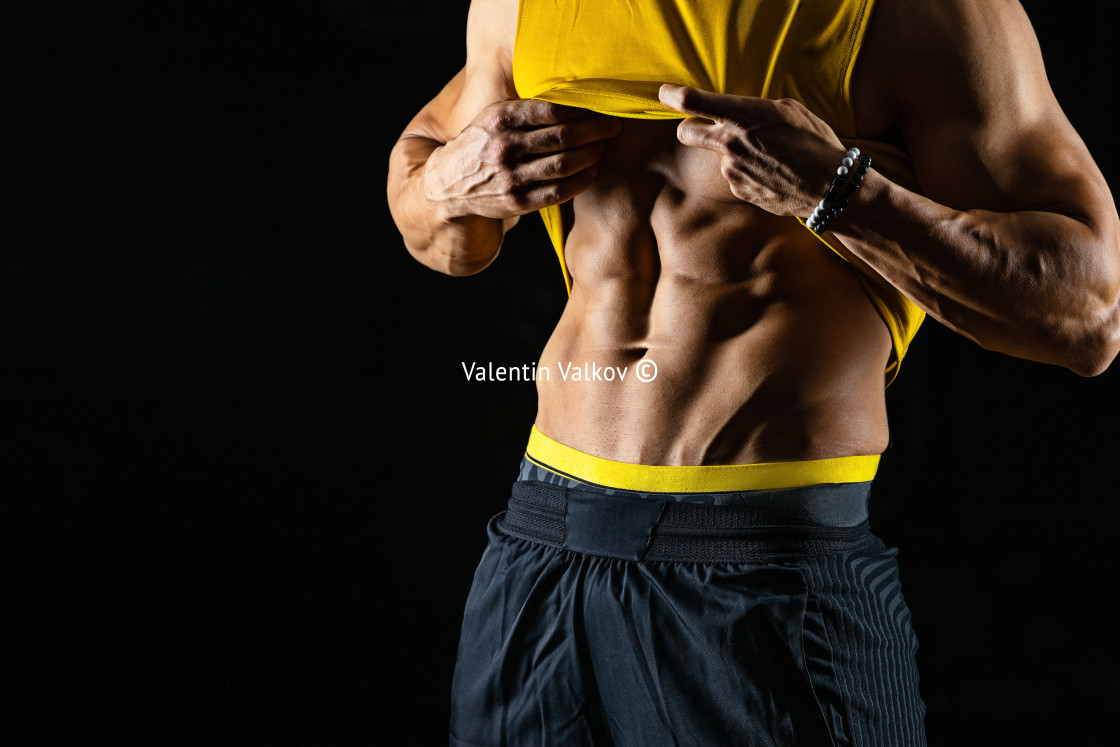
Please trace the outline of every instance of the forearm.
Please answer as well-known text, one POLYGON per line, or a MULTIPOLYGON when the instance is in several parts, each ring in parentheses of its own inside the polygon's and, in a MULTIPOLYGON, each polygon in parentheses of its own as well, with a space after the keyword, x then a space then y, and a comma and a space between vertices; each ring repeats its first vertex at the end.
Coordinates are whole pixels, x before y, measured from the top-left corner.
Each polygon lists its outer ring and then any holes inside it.
POLYGON ((1103 372, 1120 348, 1120 263, 1114 217, 1089 222, 1046 211, 997 212, 953 210, 904 189, 872 171, 855 199, 830 229, 850 252, 941 322, 987 348, 1023 358, 1061 365, 1085 376, 1103 372))
POLYGON ((405 135, 397 143, 391 152, 387 189, 390 211, 410 254, 423 264, 445 274, 459 276, 477 273, 489 265, 498 254, 505 232, 516 222, 516 218, 502 219, 456 213, 447 202, 434 198, 424 186, 430 157, 442 146, 440 142, 419 136, 405 135))

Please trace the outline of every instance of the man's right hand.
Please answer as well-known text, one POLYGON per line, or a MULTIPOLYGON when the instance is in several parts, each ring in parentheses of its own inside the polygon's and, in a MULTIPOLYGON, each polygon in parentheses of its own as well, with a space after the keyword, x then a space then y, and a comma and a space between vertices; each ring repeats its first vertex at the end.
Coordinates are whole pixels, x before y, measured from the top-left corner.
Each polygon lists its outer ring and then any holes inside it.
POLYGON ((460 134, 432 152, 425 169, 423 188, 425 196, 438 206, 445 221, 468 216, 508 219, 570 200, 588 187, 595 177, 596 165, 604 150, 603 142, 621 131, 621 120, 580 109, 534 100, 506 100, 487 105, 460 134))

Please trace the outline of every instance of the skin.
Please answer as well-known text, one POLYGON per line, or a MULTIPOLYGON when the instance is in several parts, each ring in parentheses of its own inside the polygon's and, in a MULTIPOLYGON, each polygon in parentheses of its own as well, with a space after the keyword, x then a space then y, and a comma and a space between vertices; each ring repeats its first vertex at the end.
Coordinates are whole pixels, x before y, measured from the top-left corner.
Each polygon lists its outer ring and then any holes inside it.
MULTIPOLYGON (((412 120, 392 152, 388 189, 390 207, 410 253, 427 266, 452 275, 469 275, 489 266, 518 217, 550 204, 568 203, 566 255, 573 282, 570 300, 540 359, 541 367, 571 362, 634 368, 643 358, 657 362, 656 381, 580 382, 538 379, 538 429, 557 440, 587 453, 624 462, 671 465, 755 463, 881 453, 888 441, 882 374, 891 349, 889 334, 850 268, 789 217, 810 215, 845 149, 830 127, 796 101, 730 96, 671 85, 661 87, 661 102, 690 116, 677 122, 622 120, 516 97, 511 70, 517 3, 510 0, 475 0, 469 17, 467 66, 412 120)), ((1105 370, 1120 350, 1120 224, 1108 185, 1049 90, 1033 29, 1015 0, 943 0, 921 3, 879 0, 855 71, 853 97, 858 136, 906 144, 923 193, 916 195, 872 170, 828 236, 947 326, 989 349, 1095 376, 1105 370)))

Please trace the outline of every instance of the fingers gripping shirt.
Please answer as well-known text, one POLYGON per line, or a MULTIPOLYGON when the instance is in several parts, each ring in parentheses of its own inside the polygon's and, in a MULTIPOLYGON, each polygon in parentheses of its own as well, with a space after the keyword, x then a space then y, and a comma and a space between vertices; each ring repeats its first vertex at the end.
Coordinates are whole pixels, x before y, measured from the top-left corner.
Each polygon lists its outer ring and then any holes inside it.
MULTIPOLYGON (((617 116, 642 119, 679 119, 684 115, 659 103, 658 91, 662 82, 691 86, 719 93, 798 100, 828 124, 848 147, 857 147, 872 156, 876 169, 897 183, 914 190, 917 184, 906 152, 895 145, 857 137, 851 98, 851 76, 876 0, 520 0, 513 66, 514 81, 518 95, 617 116)), ((889 385, 926 314, 842 247, 821 240, 851 264, 891 334, 894 349, 885 373, 889 385)), ((541 211, 570 292, 571 282, 564 256, 564 236, 559 205, 541 211)))

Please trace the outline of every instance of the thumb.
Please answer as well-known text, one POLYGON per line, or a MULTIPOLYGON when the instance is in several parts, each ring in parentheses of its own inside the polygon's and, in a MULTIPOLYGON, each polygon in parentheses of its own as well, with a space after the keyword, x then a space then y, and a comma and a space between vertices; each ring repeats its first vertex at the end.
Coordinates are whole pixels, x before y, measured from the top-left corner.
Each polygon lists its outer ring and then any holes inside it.
POLYGON ((713 120, 723 119, 727 108, 722 100, 728 97, 723 95, 692 87, 665 83, 659 88, 659 99, 662 104, 691 116, 697 116, 713 120))

